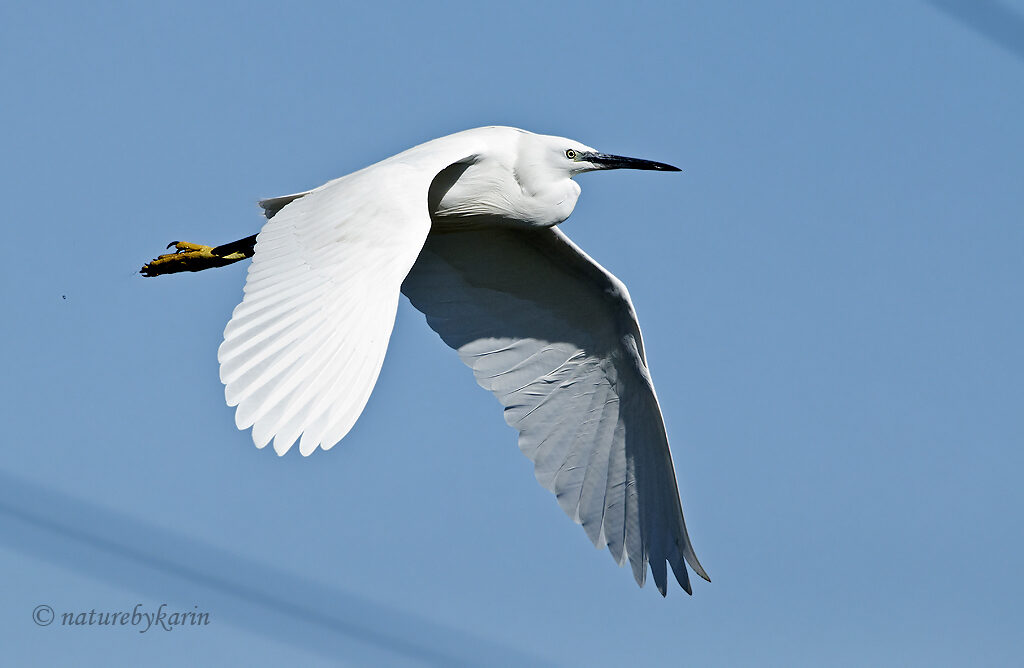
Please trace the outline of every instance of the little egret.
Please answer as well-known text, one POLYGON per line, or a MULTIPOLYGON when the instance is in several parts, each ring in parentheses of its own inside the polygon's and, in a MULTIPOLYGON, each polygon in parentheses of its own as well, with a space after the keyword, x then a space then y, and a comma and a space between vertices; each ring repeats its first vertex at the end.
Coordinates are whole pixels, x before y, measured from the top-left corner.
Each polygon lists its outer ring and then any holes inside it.
POLYGON ((572 140, 505 127, 485 127, 433 140, 309 191, 260 201, 268 221, 257 235, 218 248, 175 241, 175 251, 144 265, 143 275, 196 271, 252 257, 241 303, 234 310, 217 353, 227 404, 236 407, 236 423, 262 448, 271 441, 281 456, 297 441, 302 455, 332 447, 347 434, 366 405, 379 373, 393 327, 400 291, 425 315, 429 325, 502 403, 506 422, 519 431, 519 448, 534 462, 536 478, 597 546, 606 545, 618 564, 630 562, 635 579, 642 587, 648 562, 658 590, 666 595, 666 561, 684 591, 692 592, 685 563, 706 580, 687 533, 664 422, 648 368, 637 317, 625 286, 555 227, 572 213, 581 189, 572 178, 588 171, 623 168, 679 172, 668 164, 605 154, 572 140))

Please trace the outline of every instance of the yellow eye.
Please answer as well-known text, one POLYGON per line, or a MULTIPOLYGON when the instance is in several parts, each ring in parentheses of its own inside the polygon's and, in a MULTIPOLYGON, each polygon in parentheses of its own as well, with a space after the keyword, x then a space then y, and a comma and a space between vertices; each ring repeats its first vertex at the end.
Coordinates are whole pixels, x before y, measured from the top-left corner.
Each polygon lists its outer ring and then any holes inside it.
POLYGON ((565 153, 566 157, 570 159, 574 159, 578 156, 576 151, 572 149, 569 149, 565 151, 565 153))

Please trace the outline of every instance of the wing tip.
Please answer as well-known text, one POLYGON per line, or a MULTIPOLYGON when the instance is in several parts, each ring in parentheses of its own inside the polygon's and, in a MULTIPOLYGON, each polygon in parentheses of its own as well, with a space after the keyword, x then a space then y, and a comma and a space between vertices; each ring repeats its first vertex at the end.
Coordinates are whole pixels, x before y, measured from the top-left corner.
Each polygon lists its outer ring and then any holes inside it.
POLYGON ((710 583, 711 579, 697 558, 692 548, 688 546, 684 553, 684 557, 687 563, 698 576, 710 583))

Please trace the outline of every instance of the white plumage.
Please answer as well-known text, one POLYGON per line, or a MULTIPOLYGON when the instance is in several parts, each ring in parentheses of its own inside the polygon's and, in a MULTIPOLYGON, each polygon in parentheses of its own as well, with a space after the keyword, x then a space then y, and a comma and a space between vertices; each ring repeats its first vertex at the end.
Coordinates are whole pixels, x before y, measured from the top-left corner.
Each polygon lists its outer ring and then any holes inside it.
POLYGON ((572 176, 589 170, 626 167, 675 171, 669 165, 606 155, 568 139, 538 135, 511 128, 494 127, 471 130, 428 142, 308 192, 262 201, 269 220, 259 234, 242 301, 234 311, 218 353, 228 405, 235 406, 238 428, 250 428, 258 448, 273 440, 275 452, 282 455, 297 441, 302 455, 333 447, 351 428, 365 406, 380 371, 402 291, 504 407, 506 421, 519 431, 519 446, 534 463, 536 476, 597 546, 606 545, 618 563, 629 561, 638 584, 644 584, 648 562, 658 589, 665 594, 668 563, 683 589, 691 591, 685 562, 706 579, 687 536, 663 420, 649 373, 636 316, 625 286, 553 227, 570 215, 580 191, 572 176))

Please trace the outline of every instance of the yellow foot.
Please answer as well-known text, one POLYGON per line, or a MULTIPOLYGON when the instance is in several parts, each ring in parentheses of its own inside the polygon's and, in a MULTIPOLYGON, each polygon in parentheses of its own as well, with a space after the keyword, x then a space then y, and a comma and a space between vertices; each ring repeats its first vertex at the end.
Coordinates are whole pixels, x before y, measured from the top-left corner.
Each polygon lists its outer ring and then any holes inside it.
POLYGON ((228 265, 250 256, 239 252, 235 252, 223 255, 215 254, 215 247, 185 242, 173 242, 166 247, 176 249, 174 253, 161 255, 142 267, 140 273, 148 277, 187 271, 193 272, 228 265))

